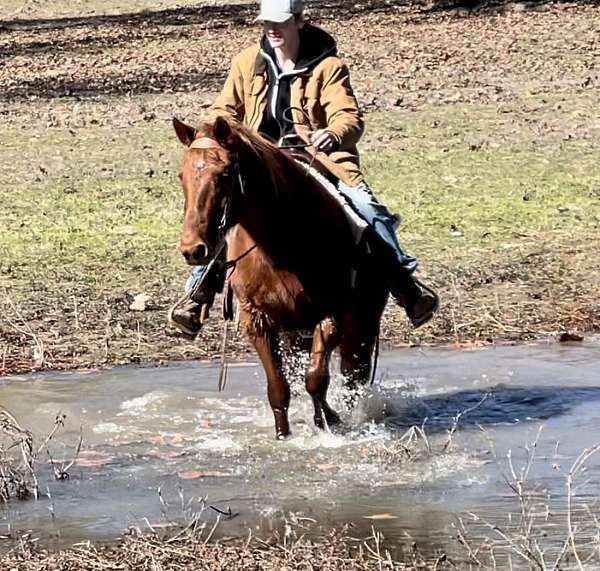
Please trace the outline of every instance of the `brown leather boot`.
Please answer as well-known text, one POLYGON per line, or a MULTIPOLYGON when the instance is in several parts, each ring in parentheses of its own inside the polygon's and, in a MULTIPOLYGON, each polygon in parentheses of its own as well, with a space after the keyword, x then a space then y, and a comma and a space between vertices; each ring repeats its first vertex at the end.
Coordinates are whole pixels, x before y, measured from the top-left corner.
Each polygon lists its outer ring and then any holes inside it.
POLYGON ((180 331, 187 337, 194 339, 198 334, 202 328, 202 324, 200 320, 200 316, 202 305, 191 299, 188 299, 180 303, 179 302, 170 309, 168 315, 168 322, 180 331))
POLYGON ((395 278, 390 284, 390 293, 398 304, 405 308, 408 317, 415 328, 422 326, 430 320, 439 307, 439 297, 433 290, 415 278, 413 274, 409 272, 404 268, 400 266, 396 273, 395 278))
POLYGON ((430 288, 418 280, 414 279, 415 283, 420 290, 418 297, 411 299, 409 303, 405 308, 406 312, 414 327, 417 328, 430 321, 434 314, 439 309, 439 296, 430 288))

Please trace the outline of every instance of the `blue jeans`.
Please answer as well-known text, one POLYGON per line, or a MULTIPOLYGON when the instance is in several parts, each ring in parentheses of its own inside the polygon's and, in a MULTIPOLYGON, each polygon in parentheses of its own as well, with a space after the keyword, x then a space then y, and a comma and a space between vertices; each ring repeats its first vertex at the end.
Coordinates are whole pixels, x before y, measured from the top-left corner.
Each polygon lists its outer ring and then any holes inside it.
POLYGON ((192 268, 190 275, 187 280, 185 286, 185 292, 188 293, 193 289, 202 276, 203 272, 207 265, 197 265, 192 268))
POLYGON ((414 272, 418 265, 416 258, 408 255, 403 251, 397 239, 395 231, 400 223, 400 219, 389 211, 383 204, 379 203, 366 183, 362 183, 352 188, 339 180, 337 189, 348 201, 358 215, 365 220, 377 235, 391 250, 402 267, 410 273, 414 272))
MULTIPOLYGON (((366 182, 352 188, 339 180, 337 189, 348 201, 356 213, 368 223, 378 237, 389 247, 401 266, 410 273, 414 272, 418 265, 416 258, 408 255, 403 251, 397 239, 395 231, 400 223, 400 219, 389 211, 385 206, 377 201, 366 182)), ((190 292, 201 277, 206 266, 200 265, 193 268, 185 286, 185 292, 190 292)))

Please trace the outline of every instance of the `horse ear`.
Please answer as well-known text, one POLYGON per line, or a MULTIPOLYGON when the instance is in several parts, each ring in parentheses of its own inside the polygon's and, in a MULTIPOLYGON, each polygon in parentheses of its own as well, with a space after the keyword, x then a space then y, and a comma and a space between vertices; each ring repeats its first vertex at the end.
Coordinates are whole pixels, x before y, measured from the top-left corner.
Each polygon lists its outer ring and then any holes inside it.
POLYGON ((217 116, 213 126, 213 137, 223 148, 231 150, 235 145, 235 141, 236 139, 234 131, 227 119, 221 116, 217 116))
POLYGON ((189 146, 193 142, 196 137, 196 129, 179 120, 177 117, 173 117, 173 125, 176 133, 179 139, 184 145, 189 146))

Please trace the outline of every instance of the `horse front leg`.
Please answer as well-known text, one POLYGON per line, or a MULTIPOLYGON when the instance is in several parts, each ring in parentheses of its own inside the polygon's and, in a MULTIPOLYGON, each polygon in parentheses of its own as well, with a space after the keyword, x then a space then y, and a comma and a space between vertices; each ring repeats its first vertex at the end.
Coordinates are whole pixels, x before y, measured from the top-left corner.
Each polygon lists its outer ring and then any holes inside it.
POLYGON ((325 429, 325 421, 329 427, 340 423, 339 415, 328 405, 326 398, 330 380, 329 365, 331 354, 338 342, 338 334, 336 325, 333 319, 328 318, 323 321, 315 328, 310 355, 310 362, 306 373, 305 384, 307 391, 312 397, 315 412, 314 423, 320 429, 325 429))
POLYGON ((268 399, 274 415, 276 435, 277 439, 285 439, 290 433, 288 417, 288 411, 290 400, 290 389, 282 370, 280 353, 277 344, 277 335, 266 333, 251 335, 251 341, 255 348, 258 354, 266 374, 267 379, 268 399))

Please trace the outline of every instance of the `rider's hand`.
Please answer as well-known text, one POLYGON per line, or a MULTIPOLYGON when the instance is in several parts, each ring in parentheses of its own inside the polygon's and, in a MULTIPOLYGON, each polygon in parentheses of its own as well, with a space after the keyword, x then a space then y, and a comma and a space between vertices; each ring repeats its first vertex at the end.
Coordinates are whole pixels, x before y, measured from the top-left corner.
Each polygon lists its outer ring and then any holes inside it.
POLYGON ((316 150, 328 153, 334 150, 338 143, 336 136, 332 132, 325 129, 321 129, 312 133, 310 139, 313 146, 316 150))

